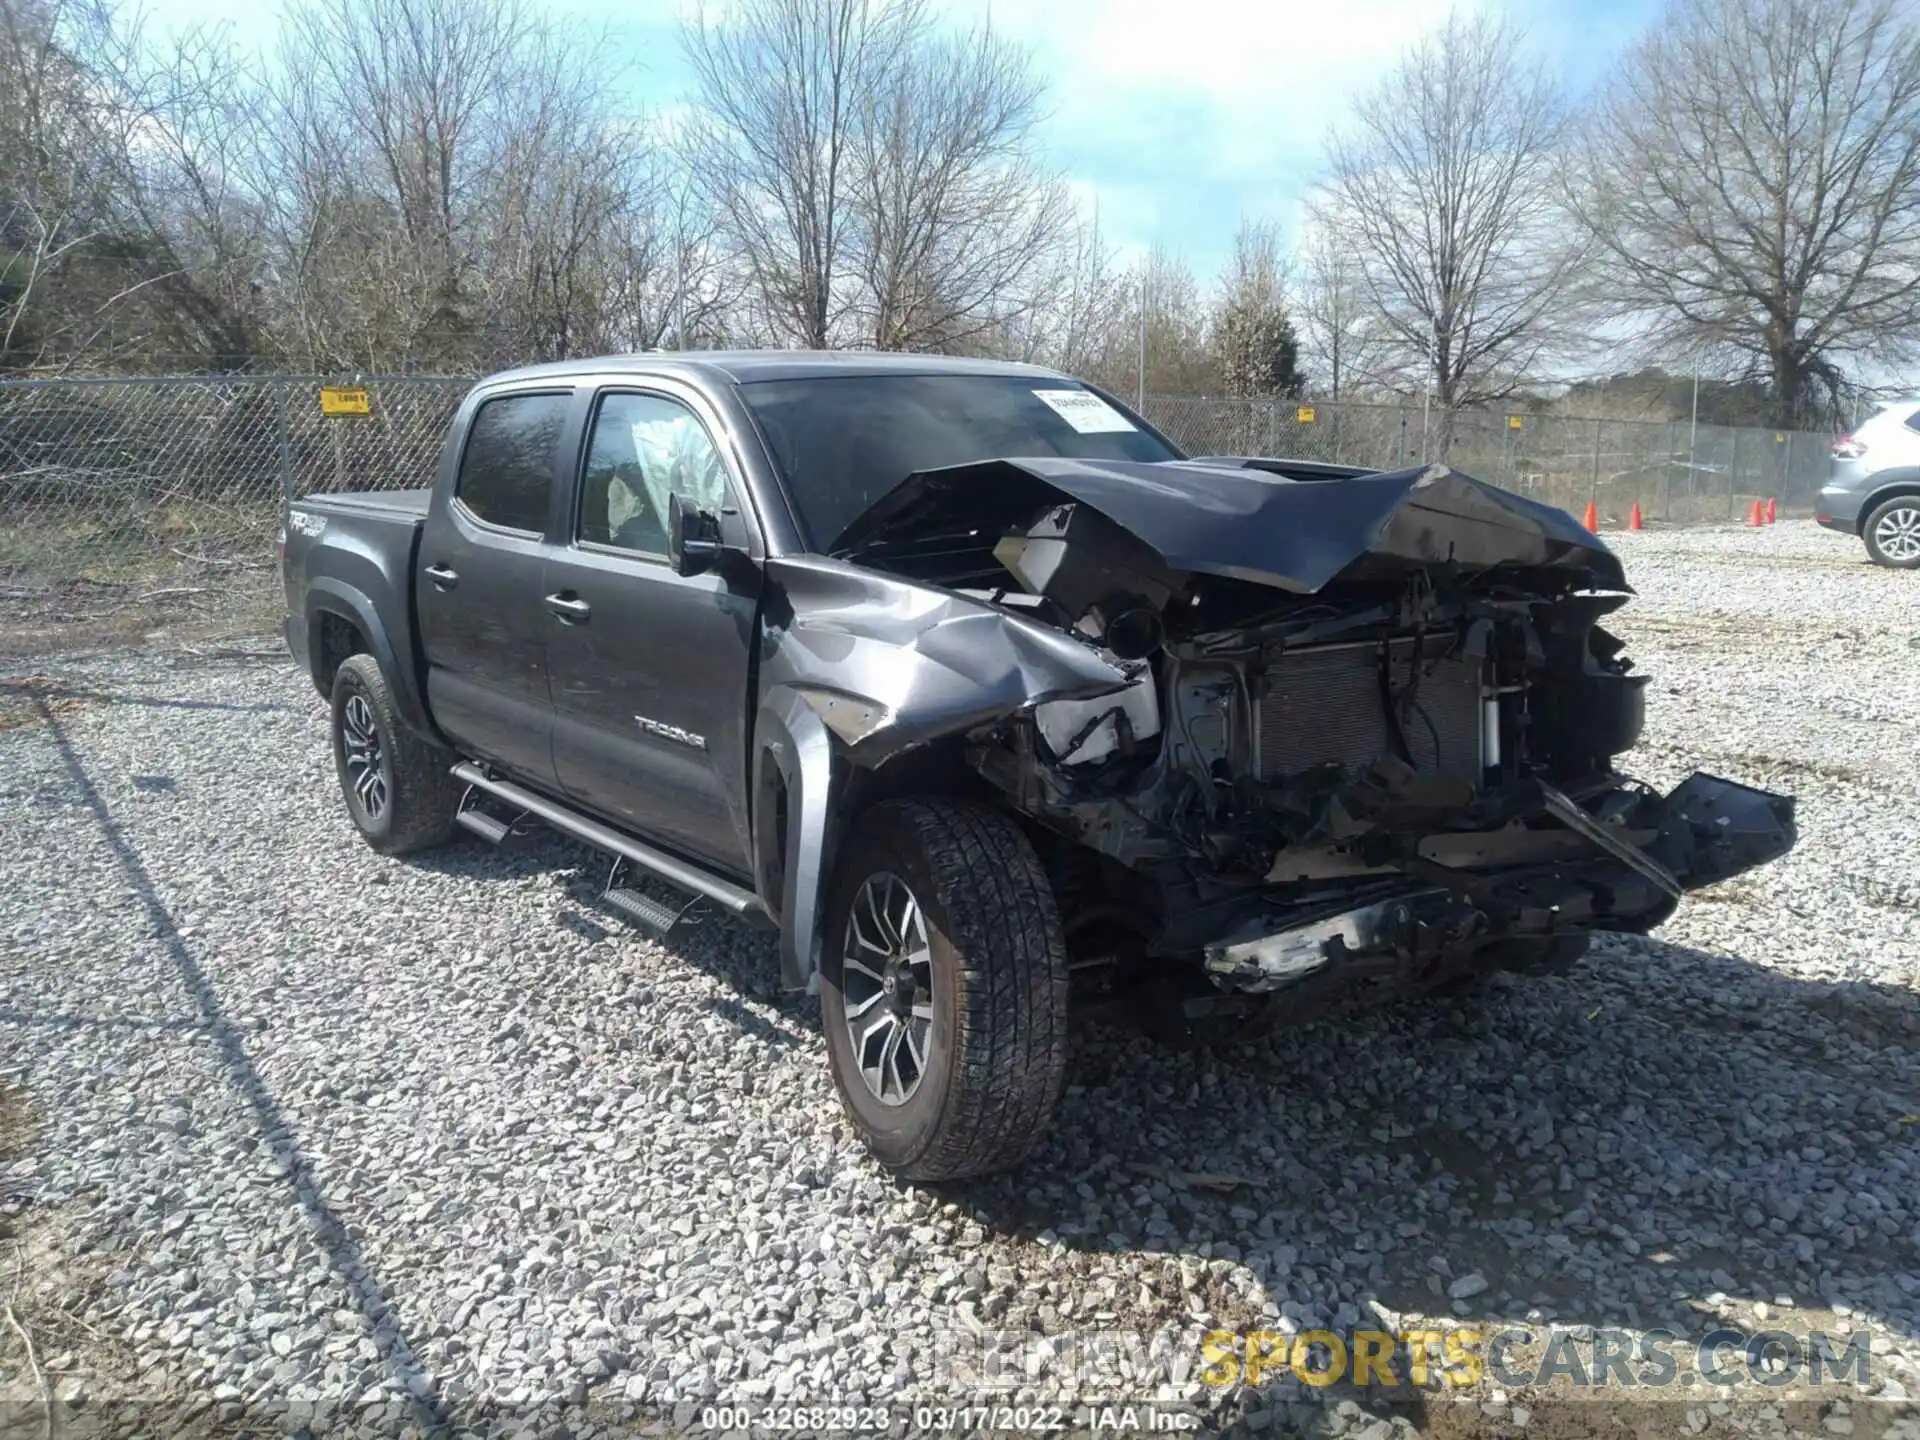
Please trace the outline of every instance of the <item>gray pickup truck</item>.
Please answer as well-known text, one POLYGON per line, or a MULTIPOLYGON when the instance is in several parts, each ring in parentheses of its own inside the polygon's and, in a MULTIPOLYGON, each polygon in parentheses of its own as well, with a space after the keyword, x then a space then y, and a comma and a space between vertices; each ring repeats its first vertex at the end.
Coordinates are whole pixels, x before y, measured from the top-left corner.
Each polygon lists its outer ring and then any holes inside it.
POLYGON ((1457 987, 1495 969, 1555 969, 1576 961, 1596 928, 1644 932, 1670 915, 1682 893, 1775 858, 1793 844, 1792 800, 1698 774, 1663 797, 1613 768, 1641 731, 1644 686, 1600 621, 1630 595, 1616 557, 1567 516, 1439 466, 1384 473, 1263 458, 1189 458, 1111 395, 1046 369, 918 356, 720 353, 623 357, 518 370, 478 384, 458 409, 432 489, 330 495, 291 503, 283 532, 287 643, 331 705, 333 751, 349 817, 376 850, 401 855, 469 832, 496 843, 536 819, 608 856, 607 903, 662 936, 696 905, 775 930, 783 982, 818 989, 832 1071, 848 1113, 882 1164, 914 1179, 967 1176, 1016 1163, 1043 1130, 1063 1082, 1071 1007, 1093 995, 1180 1039, 1218 1042, 1356 1003, 1457 987))

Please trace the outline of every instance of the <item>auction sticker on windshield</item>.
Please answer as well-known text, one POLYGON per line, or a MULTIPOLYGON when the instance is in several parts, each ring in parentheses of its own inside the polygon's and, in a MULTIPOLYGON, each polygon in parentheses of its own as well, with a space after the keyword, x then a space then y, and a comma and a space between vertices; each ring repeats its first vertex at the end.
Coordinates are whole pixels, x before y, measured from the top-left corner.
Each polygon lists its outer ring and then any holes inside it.
POLYGON ((1077 432, 1081 434, 1132 431, 1136 428, 1126 417, 1095 394, 1084 390, 1068 389, 1036 389, 1033 394, 1065 419, 1077 432))

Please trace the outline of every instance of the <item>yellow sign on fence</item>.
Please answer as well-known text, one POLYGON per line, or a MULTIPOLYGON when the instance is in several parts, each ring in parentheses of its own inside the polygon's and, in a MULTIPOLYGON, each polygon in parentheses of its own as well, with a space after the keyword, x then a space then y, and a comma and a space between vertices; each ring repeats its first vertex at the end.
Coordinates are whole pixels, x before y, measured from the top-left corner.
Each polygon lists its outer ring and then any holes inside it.
POLYGON ((1315 408, 1310 405, 1302 405, 1297 408, 1296 419, 1298 424, 1311 424, 1315 422, 1315 408))
POLYGON ((1523 427, 1523 417, 1516 414, 1511 414, 1507 416, 1507 429, 1514 431, 1520 431, 1523 427))
POLYGON ((361 416, 370 415, 370 403, 368 390, 361 388, 322 387, 319 392, 321 413, 328 417, 361 416))

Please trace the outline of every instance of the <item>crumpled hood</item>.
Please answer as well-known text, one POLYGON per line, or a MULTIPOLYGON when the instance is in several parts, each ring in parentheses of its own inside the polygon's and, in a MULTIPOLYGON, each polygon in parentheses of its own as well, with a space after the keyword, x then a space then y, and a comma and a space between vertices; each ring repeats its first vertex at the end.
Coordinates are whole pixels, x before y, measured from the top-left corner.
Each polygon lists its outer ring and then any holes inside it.
POLYGON ((1231 462, 1136 462, 1037 457, 1002 459, 912 474, 853 521, 829 547, 832 554, 856 561, 870 547, 921 543, 940 536, 1003 530, 1030 522, 1037 508, 1071 502, 1086 504, 1150 547, 1172 569, 1234 578, 1297 593, 1316 592, 1364 556, 1386 557, 1414 564, 1456 563, 1469 570, 1508 566, 1557 572, 1578 586, 1628 590, 1617 556, 1564 511, 1532 501, 1441 465, 1331 479, 1295 479, 1231 462))

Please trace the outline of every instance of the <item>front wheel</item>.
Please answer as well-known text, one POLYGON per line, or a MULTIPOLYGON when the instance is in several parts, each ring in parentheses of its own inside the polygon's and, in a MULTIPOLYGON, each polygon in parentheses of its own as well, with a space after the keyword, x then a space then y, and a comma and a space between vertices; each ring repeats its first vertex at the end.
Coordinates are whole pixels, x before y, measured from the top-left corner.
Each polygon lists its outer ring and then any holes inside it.
POLYGON ((1863 525, 1861 533, 1870 557, 1878 564, 1894 568, 1911 569, 1920 568, 1920 496, 1898 496, 1873 509, 1863 525))
POLYGON ((942 800, 890 801, 863 814, 850 828, 827 907, 822 935, 822 1009, 832 1071, 847 1112, 880 1164, 906 1179, 936 1181, 989 1173, 1016 1165, 1029 1151, 1057 1105, 1066 1066, 1069 988, 1066 949, 1056 903, 1035 849, 1011 819, 987 807, 942 800))

